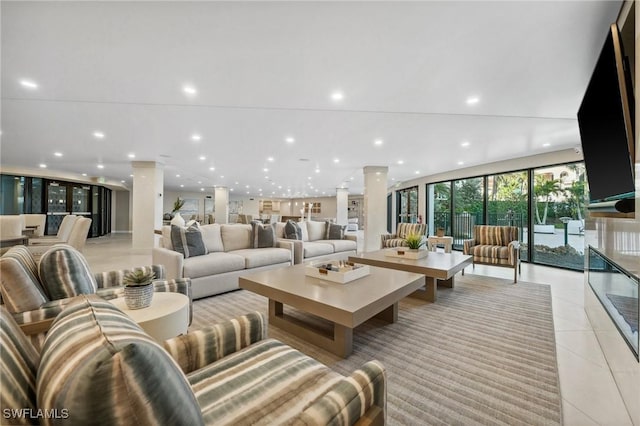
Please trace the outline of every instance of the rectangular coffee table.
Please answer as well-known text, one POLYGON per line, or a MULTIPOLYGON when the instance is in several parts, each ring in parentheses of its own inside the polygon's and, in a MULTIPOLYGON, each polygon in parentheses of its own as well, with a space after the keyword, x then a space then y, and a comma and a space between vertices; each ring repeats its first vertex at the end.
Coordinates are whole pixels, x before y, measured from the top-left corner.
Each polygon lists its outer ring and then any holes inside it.
POLYGON ((418 273, 425 275, 425 290, 418 291, 412 295, 433 302, 437 301, 437 293, 436 289, 438 284, 448 287, 453 287, 454 283, 454 275, 458 272, 463 270, 467 266, 472 264, 472 256, 463 254, 459 252, 444 253, 440 252, 429 252, 427 256, 416 260, 399 257, 386 256, 385 251, 395 249, 384 249, 376 251, 363 253, 355 256, 349 256, 349 261, 359 263, 380 267, 418 273))
POLYGON ((424 275, 415 273, 372 267, 369 275, 345 284, 341 284, 305 275, 305 264, 275 269, 239 277, 239 287, 269 298, 269 322, 273 325, 340 356, 347 357, 352 353, 353 337, 353 329, 373 317, 380 318, 388 322, 396 322, 398 315, 398 301, 424 286, 424 275), (327 334, 305 322, 284 313, 284 304, 332 322, 332 331, 327 334))

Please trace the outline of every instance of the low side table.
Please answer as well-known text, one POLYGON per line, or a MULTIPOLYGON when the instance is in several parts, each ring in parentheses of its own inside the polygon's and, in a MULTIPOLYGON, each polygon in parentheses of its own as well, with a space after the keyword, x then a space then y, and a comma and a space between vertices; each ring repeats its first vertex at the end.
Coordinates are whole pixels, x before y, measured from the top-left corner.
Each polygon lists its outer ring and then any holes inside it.
POLYGON ((163 292, 155 292, 150 306, 146 308, 132 310, 127 308, 124 297, 107 300, 121 310, 131 318, 146 332, 159 343, 182 334, 186 334, 189 321, 189 298, 181 293, 163 292))
POLYGON ((443 244, 445 253, 451 253, 452 249, 453 241, 453 236, 445 236, 441 237, 433 236, 429 236, 427 239, 428 249, 431 251, 435 251, 436 244, 443 244))

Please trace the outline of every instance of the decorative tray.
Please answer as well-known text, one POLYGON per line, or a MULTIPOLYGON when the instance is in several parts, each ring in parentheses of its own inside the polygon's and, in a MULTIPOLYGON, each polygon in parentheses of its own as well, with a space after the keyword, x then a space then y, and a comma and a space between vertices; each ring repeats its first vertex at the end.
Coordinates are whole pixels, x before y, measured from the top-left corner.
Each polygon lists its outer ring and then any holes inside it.
POLYGON ((394 248, 392 249, 385 250, 385 256, 393 257, 397 257, 411 259, 415 260, 420 259, 428 255, 428 250, 424 249, 420 249, 414 250, 416 249, 400 248, 394 248))
POLYGON ((305 269, 305 275, 342 284, 364 277, 370 274, 370 268, 368 265, 356 264, 351 262, 334 260, 334 261, 315 262, 307 265, 305 269))

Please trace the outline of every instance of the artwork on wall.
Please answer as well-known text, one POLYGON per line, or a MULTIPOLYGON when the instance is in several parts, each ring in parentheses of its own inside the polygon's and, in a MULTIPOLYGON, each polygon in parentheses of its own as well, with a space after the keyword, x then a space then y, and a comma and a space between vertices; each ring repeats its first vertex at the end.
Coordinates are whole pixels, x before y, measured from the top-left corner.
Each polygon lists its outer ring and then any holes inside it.
POLYGON ((184 204, 180 210, 182 216, 187 220, 191 219, 193 215, 194 216, 198 217, 199 211, 199 200, 195 199, 185 198, 184 200, 184 204))

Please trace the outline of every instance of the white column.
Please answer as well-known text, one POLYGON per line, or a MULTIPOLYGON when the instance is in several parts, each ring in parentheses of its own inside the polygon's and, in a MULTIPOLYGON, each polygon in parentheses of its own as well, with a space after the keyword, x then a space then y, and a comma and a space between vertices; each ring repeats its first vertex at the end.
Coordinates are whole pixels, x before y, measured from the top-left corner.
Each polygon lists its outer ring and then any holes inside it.
POLYGON ((380 249, 380 239, 381 234, 386 233, 386 213, 387 179, 388 167, 384 166, 367 166, 363 168, 364 176, 364 252, 380 249))
POLYGON ((215 189, 215 223, 224 224, 228 223, 229 213, 229 191, 228 187, 216 186, 215 189))
POLYGON ((347 225, 348 221, 348 192, 349 192, 347 188, 337 188, 336 191, 336 223, 342 225, 347 225))
POLYGON ((153 248, 155 239, 154 234, 154 229, 161 229, 162 224, 163 206, 163 165, 152 161, 132 161, 133 175, 132 206, 132 249, 149 250, 153 248))

